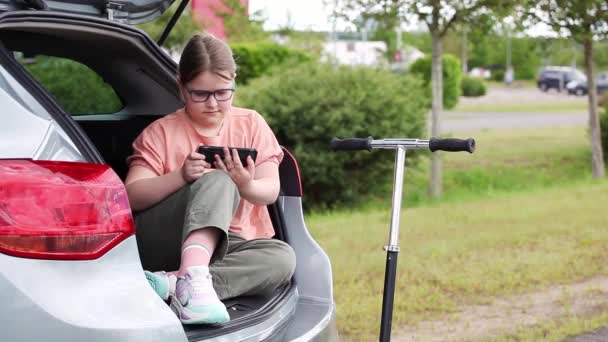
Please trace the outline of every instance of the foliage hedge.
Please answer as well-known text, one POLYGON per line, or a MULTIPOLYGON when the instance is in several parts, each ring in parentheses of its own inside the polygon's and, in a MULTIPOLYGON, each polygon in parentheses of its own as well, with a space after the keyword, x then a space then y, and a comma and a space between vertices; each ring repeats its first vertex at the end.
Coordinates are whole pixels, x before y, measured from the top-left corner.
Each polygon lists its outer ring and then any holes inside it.
POLYGON ((497 69, 491 72, 491 78, 493 81, 500 82, 504 82, 505 72, 505 70, 503 69, 497 69))
MULTIPOLYGON (((459 59, 449 54, 443 54, 443 105, 445 109, 452 109, 457 105, 461 90, 460 85, 462 76, 461 67, 459 59)), ((431 81, 431 56, 429 55, 415 61, 410 67, 410 72, 417 75, 420 75, 424 80, 429 92, 431 91, 430 85, 431 81)))
MULTIPOLYGON (((202 28, 200 24, 196 19, 188 6, 181 14, 163 44, 163 46, 174 52, 181 51, 190 38, 195 34, 201 32, 202 28)), ((154 41, 158 41, 168 24, 175 14, 177 9, 179 6, 176 0, 161 16, 153 20, 136 26, 145 31, 154 41)))
POLYGON ((261 42, 263 43, 246 43, 232 44, 231 47, 238 67, 237 74, 237 83, 240 85, 246 85, 251 79, 259 77, 274 70, 274 68, 287 64, 297 64, 312 60, 311 56, 302 51, 291 49, 281 45, 273 43, 261 42))
POLYGON ((116 112, 122 108, 122 104, 120 99, 111 87, 96 73, 84 65, 74 61, 66 59, 51 57, 39 56, 32 62, 24 63, 25 68, 32 74, 37 81, 43 85, 46 89, 69 114, 86 114, 109 113, 116 112))
POLYGON ((425 116, 429 108, 429 99, 421 81, 417 78, 396 75, 386 71, 362 67, 335 66, 316 63, 306 63, 253 80, 248 85, 237 90, 236 104, 257 110, 264 116, 275 133, 279 142, 294 154, 299 163, 304 192, 304 203, 307 208, 328 208, 356 204, 370 198, 386 194, 386 184, 391 184, 394 155, 392 151, 332 152, 328 147, 332 137, 386 138, 395 137, 421 137, 425 131, 425 116))
POLYGON ((466 97, 477 97, 485 95, 487 90, 485 84, 482 80, 478 78, 466 76, 462 78, 461 87, 462 95, 466 97))
MULTIPOLYGON (((122 107, 122 103, 111 87, 105 83, 101 77, 84 65, 67 59, 39 56, 33 62, 29 62, 24 65, 40 83, 52 94, 68 113, 76 114, 99 113, 109 113, 117 111, 122 107), (79 87, 73 87, 76 83, 79 87)), ((259 43, 257 44, 234 44, 232 48, 238 65, 237 80, 240 84, 246 84, 249 80, 271 72, 276 69, 308 61, 313 58, 299 50, 295 50, 273 43, 259 43)))

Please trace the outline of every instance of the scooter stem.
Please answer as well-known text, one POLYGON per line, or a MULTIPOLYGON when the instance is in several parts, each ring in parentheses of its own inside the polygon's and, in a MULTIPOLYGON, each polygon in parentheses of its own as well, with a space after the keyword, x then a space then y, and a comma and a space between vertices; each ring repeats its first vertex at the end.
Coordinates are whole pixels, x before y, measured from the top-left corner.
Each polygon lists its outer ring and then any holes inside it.
POLYGON ((401 206, 405 167, 406 147, 398 145, 395 160, 392 205, 390 228, 388 245, 384 247, 387 252, 382 309, 380 333, 380 342, 390 342, 395 287, 397 264, 397 258, 399 250, 398 244, 401 206))
POLYGON ((396 252, 399 249, 398 244, 401 206, 404 180, 405 163, 406 153, 406 148, 400 145, 396 150, 394 177, 393 183, 392 206, 390 228, 388 246, 385 247, 386 250, 391 250, 391 248, 396 247, 396 252))
POLYGON ((349 138, 343 139, 333 138, 329 146, 336 151, 351 151, 381 149, 396 149, 393 186, 392 209, 390 226, 389 241, 384 248, 387 252, 383 297, 380 333, 380 342, 390 341, 397 265, 397 258, 399 250, 399 232, 401 204, 404 180, 406 149, 428 149, 432 152, 439 151, 455 152, 464 151, 471 153, 475 151, 476 144, 474 139, 436 138, 426 140, 403 138, 374 140, 371 136, 365 139, 357 138, 349 138))

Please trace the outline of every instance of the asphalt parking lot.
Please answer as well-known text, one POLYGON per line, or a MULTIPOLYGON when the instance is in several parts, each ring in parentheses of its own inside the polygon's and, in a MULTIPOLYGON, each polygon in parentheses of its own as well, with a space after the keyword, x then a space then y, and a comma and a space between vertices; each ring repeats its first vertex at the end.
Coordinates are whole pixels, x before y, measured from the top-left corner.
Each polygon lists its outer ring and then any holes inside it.
MULTIPOLYGON (((508 129, 550 127, 564 127, 587 125, 587 116, 585 111, 570 111, 542 112, 538 111, 528 112, 505 112, 489 111, 485 112, 475 111, 446 111, 441 115, 440 130, 443 133, 473 132, 486 129, 508 129)), ((574 104, 584 106, 587 101, 587 97, 579 97, 553 91, 543 92, 536 88, 524 87, 489 87, 487 95, 477 98, 469 98, 461 97, 460 104, 464 108, 479 105, 486 106, 490 105, 498 107, 515 103, 523 106, 528 105, 549 104, 553 107, 557 107, 561 104, 570 107, 574 104)))

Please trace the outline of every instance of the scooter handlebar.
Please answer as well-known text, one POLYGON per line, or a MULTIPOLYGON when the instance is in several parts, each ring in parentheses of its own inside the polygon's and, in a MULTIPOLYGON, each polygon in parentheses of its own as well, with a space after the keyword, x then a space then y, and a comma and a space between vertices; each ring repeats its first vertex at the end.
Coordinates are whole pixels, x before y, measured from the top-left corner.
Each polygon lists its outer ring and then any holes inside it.
POLYGON ((447 138, 431 138, 429 141, 429 148, 431 152, 440 151, 446 151, 453 152, 466 151, 472 154, 475 150, 475 140, 472 138, 467 139, 447 138))
POLYGON ((333 138, 330 143, 330 148, 335 151, 348 151, 367 150, 371 152, 372 148, 371 143, 374 137, 369 137, 364 139, 362 138, 351 138, 343 139, 333 138))

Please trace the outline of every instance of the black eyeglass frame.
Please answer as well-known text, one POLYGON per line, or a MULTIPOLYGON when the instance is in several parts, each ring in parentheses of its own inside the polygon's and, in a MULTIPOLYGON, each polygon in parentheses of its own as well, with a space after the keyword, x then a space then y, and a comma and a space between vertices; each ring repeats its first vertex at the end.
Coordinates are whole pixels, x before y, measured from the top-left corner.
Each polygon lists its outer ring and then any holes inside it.
POLYGON ((231 88, 219 89, 214 91, 198 90, 193 90, 186 88, 185 89, 189 95, 191 100, 194 102, 200 103, 208 101, 212 94, 217 103, 218 102, 222 102, 230 100, 233 96, 235 91, 235 88, 231 88), (218 99, 216 94, 223 91, 230 91, 230 95, 228 98, 224 99, 218 99), (202 100, 195 100, 193 96, 196 93, 202 94, 206 94, 205 98, 202 100))

